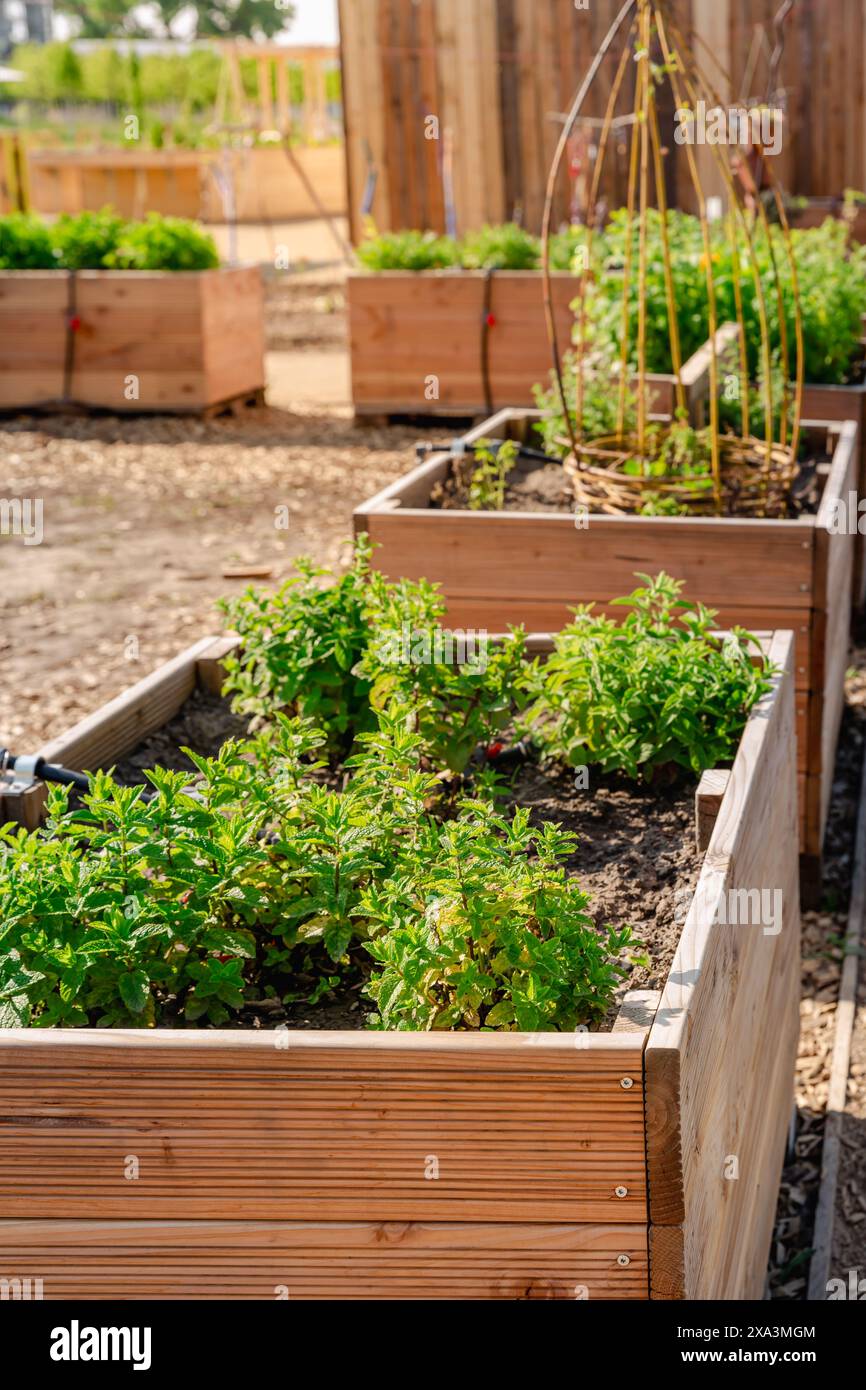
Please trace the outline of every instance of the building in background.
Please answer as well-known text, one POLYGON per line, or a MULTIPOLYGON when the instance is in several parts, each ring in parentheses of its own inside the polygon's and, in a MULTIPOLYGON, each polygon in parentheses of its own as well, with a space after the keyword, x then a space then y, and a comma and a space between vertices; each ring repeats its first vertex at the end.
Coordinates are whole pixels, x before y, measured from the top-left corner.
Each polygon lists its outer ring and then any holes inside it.
POLYGON ((53 38, 53 9, 52 0, 0 0, 0 57, 6 57, 16 44, 28 42, 37 43, 47 43, 53 38))

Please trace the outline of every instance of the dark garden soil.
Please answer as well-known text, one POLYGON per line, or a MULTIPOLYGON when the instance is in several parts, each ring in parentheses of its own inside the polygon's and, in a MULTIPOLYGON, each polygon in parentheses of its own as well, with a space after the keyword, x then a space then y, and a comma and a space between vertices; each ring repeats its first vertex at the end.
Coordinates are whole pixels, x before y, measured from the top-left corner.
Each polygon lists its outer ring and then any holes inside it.
MULTIPOLYGON (((561 464, 533 458, 519 457, 507 476, 503 507, 504 511, 559 513, 573 511, 575 499, 573 490, 561 464)), ((789 513, 790 518, 816 512, 820 498, 822 479, 829 461, 824 456, 803 462, 791 499, 789 513)), ((452 466, 452 473, 441 482, 436 484, 431 492, 430 508, 446 510, 469 508, 469 487, 472 471, 471 461, 468 457, 452 466)))
POLYGON ((683 906, 697 881, 703 857, 697 849, 694 830, 694 780, 684 776, 668 787, 636 785, 620 777, 589 772, 590 787, 576 790, 574 773, 557 769, 545 770, 529 762, 514 782, 514 802, 531 808, 533 822, 554 821, 579 835, 579 843, 567 866, 591 898, 589 910, 597 926, 632 927, 638 939, 645 942, 651 965, 637 968, 622 989, 663 989, 684 922, 683 906))
POLYGON ((243 738, 247 731, 247 721, 232 712, 229 702, 217 695, 198 690, 191 695, 174 718, 161 729, 140 743, 115 769, 116 780, 128 786, 144 783, 143 770, 157 765, 171 770, 195 773, 194 764, 182 750, 187 747, 203 757, 216 757, 225 742, 231 738, 243 738))
MULTIPOLYGON (((538 460, 519 458, 507 479, 503 510, 510 511, 556 512, 571 511, 574 501, 574 493, 560 463, 544 463, 538 460)), ((469 504, 469 478, 472 471, 464 466, 458 474, 454 472, 434 489, 431 495, 431 506, 438 509, 466 509, 469 504)))
MULTIPOLYGON (((574 772, 540 767, 530 759, 511 778, 507 798, 510 805, 529 807, 533 823, 552 821, 579 835, 579 843, 566 866, 590 897, 588 911, 597 928, 630 926, 651 961, 648 967, 637 967, 619 989, 618 1000, 602 1028, 610 1028, 626 990, 640 988, 662 989, 673 959, 684 915, 681 907, 696 884, 702 860, 694 839, 694 780, 684 775, 662 786, 635 785, 618 776, 590 773, 590 787, 579 787, 574 772)), ((145 782, 144 770, 154 764, 180 771, 196 772, 182 748, 186 747, 203 756, 215 756, 227 738, 245 736, 245 722, 220 697, 196 691, 167 725, 144 741, 116 767, 116 775, 126 786, 145 782)), ((271 999, 249 1006, 225 1027, 274 1027, 285 1023, 292 1027, 328 1029, 363 1028, 371 1006, 359 994, 366 978, 367 956, 359 947, 337 990, 312 1005, 305 1002, 321 975, 297 976, 292 985, 300 1000, 287 1006, 271 999)))

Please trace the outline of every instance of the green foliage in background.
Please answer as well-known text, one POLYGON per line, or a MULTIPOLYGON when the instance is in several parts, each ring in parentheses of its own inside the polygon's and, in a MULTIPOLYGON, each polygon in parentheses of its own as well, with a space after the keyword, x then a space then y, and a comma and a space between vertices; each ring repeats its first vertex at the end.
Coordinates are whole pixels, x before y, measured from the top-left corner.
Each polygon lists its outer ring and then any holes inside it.
POLYGON ((460 249, 460 260, 463 267, 469 269, 496 269, 519 270, 537 268, 540 262, 540 247, 538 239, 513 222, 496 226, 486 225, 477 231, 468 233, 463 239, 460 249))
POLYGON ((460 263, 458 245, 453 239, 430 232, 406 231, 382 233, 359 244, 357 254, 360 264, 372 271, 401 270, 415 271, 450 268, 460 263))
MULTIPOLYGON (((861 356, 862 316, 866 309, 866 246, 850 242, 845 222, 829 217, 821 227, 792 231, 804 341, 804 380, 815 383, 844 384, 861 356)), ((795 306, 792 274, 782 229, 772 226, 769 240, 759 224, 753 232, 754 253, 748 253, 744 232, 739 229, 737 258, 723 224, 712 225, 712 267, 718 324, 736 320, 735 271, 739 273, 750 375, 753 380, 761 373, 759 299, 751 266, 758 268, 765 301, 772 361, 778 367, 781 343, 778 286, 782 293, 791 376, 795 369, 795 306)), ((683 361, 710 336, 705 256, 699 220, 691 215, 673 212, 668 219, 674 295, 683 361)), ((613 214, 599 242, 595 285, 588 297, 589 314, 595 341, 619 346, 622 332, 622 281, 628 237, 627 214, 621 209, 613 214)), ((645 295, 647 322, 646 369, 651 372, 669 373, 672 369, 659 214, 651 209, 648 219, 649 268, 645 295)), ((632 263, 629 299, 629 357, 635 361, 638 317, 638 228, 632 226, 632 263)))
MULTIPOLYGON (((416 271, 445 268, 516 270, 541 268, 541 241, 514 223, 485 227, 460 239, 432 232, 409 229, 396 232, 371 233, 356 249, 360 264, 371 271, 394 270, 416 271)), ((552 270, 571 271, 575 249, 582 241, 583 229, 570 229, 550 237, 550 265, 552 270)))
POLYGON ((152 213, 143 221, 125 223, 108 264, 113 268, 137 270, 192 271, 214 268, 219 265, 219 256, 212 236, 195 223, 183 219, 152 213))
MULTIPOLYGON (((44 45, 28 44, 17 46, 9 59, 10 66, 24 73, 24 81, 0 86, 0 95, 24 108, 29 101, 47 106, 101 104, 144 114, 158 112, 164 121, 168 120, 174 144, 199 143, 214 139, 203 131, 213 112, 218 92, 221 57, 214 48, 196 47, 185 53, 127 53, 109 43, 79 55, 68 43, 55 42, 44 45)), ((242 83, 248 99, 257 100, 258 76, 254 59, 241 58, 242 83)), ((289 66, 289 97, 297 107, 303 101, 304 75, 301 65, 289 66)), ((331 103, 342 100, 339 69, 326 70, 326 96, 331 103)), ((112 138, 119 145, 127 144, 120 121, 115 130, 103 129, 98 132, 103 141, 112 138)), ((272 14, 281 13, 269 4, 272 14)))
POLYGON ((52 269, 58 265, 54 250, 54 242, 49 227, 38 217, 32 214, 13 213, 0 217, 0 270, 16 269, 21 270, 52 269))
POLYGON ((50 229, 55 252, 56 267, 74 270, 107 268, 111 265, 120 240, 124 225, 123 219, 108 208, 100 211, 60 216, 50 229))
POLYGON ((277 4, 272 0, 197 0, 192 6, 174 0, 152 0, 145 8, 136 0, 54 0, 54 11, 70 18, 79 37, 88 38, 132 37, 145 38, 170 38, 231 37, 271 38, 288 26, 294 17, 295 7, 289 2, 277 4), (179 32, 174 29, 182 16, 179 32))
POLYGON ((177 271, 210 269, 219 265, 218 251, 212 237, 194 222, 152 213, 142 222, 126 222, 109 208, 100 211, 61 216, 50 227, 35 216, 15 214, 0 217, 0 270, 45 269, 123 269, 177 271))

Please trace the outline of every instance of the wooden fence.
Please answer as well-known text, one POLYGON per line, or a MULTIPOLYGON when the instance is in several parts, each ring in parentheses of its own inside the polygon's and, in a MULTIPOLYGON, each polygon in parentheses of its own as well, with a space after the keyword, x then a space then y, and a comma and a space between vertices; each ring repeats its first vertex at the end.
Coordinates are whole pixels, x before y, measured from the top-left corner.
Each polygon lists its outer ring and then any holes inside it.
MULTIPOLYGON (((367 210, 381 230, 415 226, 446 228, 443 170, 451 146, 453 201, 459 231, 518 215, 531 230, 539 230, 548 170, 564 115, 622 0, 592 0, 584 10, 572 0, 339 0, 352 236, 359 238, 367 210)), ((786 25, 779 79, 785 113, 783 155, 777 167, 792 194, 838 195, 845 186, 866 188, 866 0, 797 0, 786 25)), ((780 0, 673 0, 672 10, 692 40, 710 83, 724 101, 766 96, 770 54, 775 42, 772 21, 780 0)), ((606 58, 569 151, 557 190, 556 219, 563 220, 585 189, 598 120, 604 112, 617 62, 616 49, 606 58)), ((613 141, 602 191, 612 207, 625 201, 627 128, 622 126, 613 141)), ((686 160, 671 138, 666 174, 669 199, 686 208, 694 202, 686 160)), ((661 127, 673 132, 673 102, 665 83, 661 127)), ((632 95, 624 89, 620 110, 625 111, 632 95)))

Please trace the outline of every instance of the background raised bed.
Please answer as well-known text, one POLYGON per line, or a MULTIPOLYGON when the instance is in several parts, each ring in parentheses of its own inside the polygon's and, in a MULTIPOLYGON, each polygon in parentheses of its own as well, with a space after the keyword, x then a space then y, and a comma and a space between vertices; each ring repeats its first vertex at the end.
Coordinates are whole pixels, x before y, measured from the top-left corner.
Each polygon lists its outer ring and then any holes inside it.
MULTIPOLYGON (((451 625, 501 631, 509 624, 523 623, 530 630, 558 630, 578 602, 595 602, 604 610, 613 595, 630 591, 635 573, 665 570, 685 582, 687 596, 718 609, 720 626, 739 624, 758 631, 787 627, 794 630, 804 887, 820 878, 820 853, 829 802, 847 656, 855 535, 832 532, 833 504, 856 488, 859 434, 855 421, 840 425, 819 514, 789 521, 725 518, 653 517, 592 515, 584 528, 568 513, 489 512, 433 509, 428 506, 432 486, 449 475, 451 458, 438 453, 355 510, 355 532, 367 532, 376 546, 375 563, 388 576, 424 577, 443 586, 451 625)), ((539 412, 504 410, 465 435, 467 444, 482 438, 521 437, 539 412)), ((831 426, 816 425, 817 438, 831 426)))
MULTIPOLYGON (((546 326, 541 271, 439 271, 385 271, 348 275, 347 286, 353 404, 357 415, 478 415, 490 407, 532 405, 535 385, 549 382, 551 349, 546 326)), ((571 304, 579 291, 580 277, 556 271, 551 276, 552 300, 560 350, 570 344, 574 320, 571 304)), ((674 404, 674 376, 667 374, 647 374, 651 413, 671 415, 674 404)), ((683 364, 681 374, 692 409, 706 389, 706 348, 683 364)))
POLYGON ((45 407, 73 403, 120 412, 150 410, 199 410, 264 389, 264 310, 261 274, 256 266, 185 272, 115 271, 0 271, 0 408, 45 407), (129 377, 138 377, 138 396, 129 397, 129 377))

